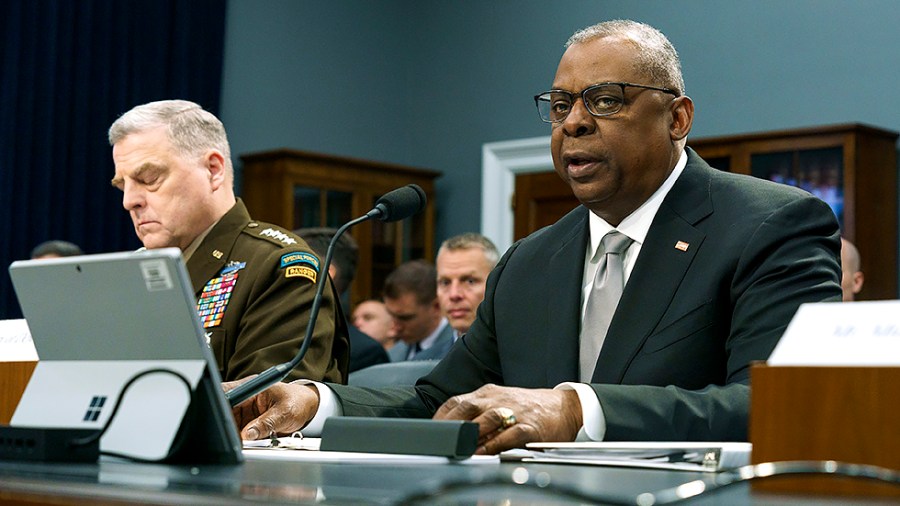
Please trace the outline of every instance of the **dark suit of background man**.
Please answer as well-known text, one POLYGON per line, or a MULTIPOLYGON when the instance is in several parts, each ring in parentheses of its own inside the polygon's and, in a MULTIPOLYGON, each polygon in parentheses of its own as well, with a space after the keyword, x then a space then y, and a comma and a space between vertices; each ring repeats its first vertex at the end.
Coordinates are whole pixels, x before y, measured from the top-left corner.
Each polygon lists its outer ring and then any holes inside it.
POLYGON ((489 277, 485 298, 469 331, 432 372, 407 390, 365 391, 344 386, 279 385, 235 410, 244 438, 265 436, 267 424, 284 433, 300 428, 321 408, 309 427, 310 432, 329 412, 355 416, 410 416, 476 420, 480 425, 482 452, 493 453, 534 441, 567 441, 582 438, 613 440, 745 440, 747 436, 750 362, 767 358, 800 303, 841 299, 838 222, 826 204, 799 189, 712 169, 686 145, 695 108, 685 93, 677 54, 667 39, 652 27, 629 21, 611 21, 574 33, 561 59, 550 91, 535 98, 543 119, 551 124, 551 148, 555 169, 583 204, 558 221, 511 246, 489 277), (580 380, 579 336, 585 304, 591 291, 600 238, 614 229, 634 240, 624 254, 626 283, 589 381, 580 380))
MULTIPOLYGON (((192 102, 172 100, 139 105, 117 119, 108 131, 116 169, 112 184, 123 192, 123 207, 130 213, 137 236, 147 248, 177 247, 182 250, 198 301, 198 310, 223 380, 240 378, 292 359, 301 346, 319 275, 319 259, 299 237, 277 226, 252 220, 241 200, 234 197, 232 164, 225 130, 219 119, 192 102)), ((349 351, 343 316, 333 290, 327 290, 309 350, 301 364, 288 375, 292 378, 313 378, 346 383, 349 351)))
MULTIPOLYGON (((338 239, 333 250, 332 262, 328 269, 344 308, 344 298, 349 296, 349 291, 355 276, 358 260, 358 245, 351 235, 343 234, 338 239)), ((388 356, 381 344, 352 324, 348 325, 350 344, 350 354, 349 371, 352 372, 373 365, 390 362, 388 356)), ((299 236, 324 260, 329 244, 337 230, 332 228, 310 228, 295 229, 295 233, 299 236)))

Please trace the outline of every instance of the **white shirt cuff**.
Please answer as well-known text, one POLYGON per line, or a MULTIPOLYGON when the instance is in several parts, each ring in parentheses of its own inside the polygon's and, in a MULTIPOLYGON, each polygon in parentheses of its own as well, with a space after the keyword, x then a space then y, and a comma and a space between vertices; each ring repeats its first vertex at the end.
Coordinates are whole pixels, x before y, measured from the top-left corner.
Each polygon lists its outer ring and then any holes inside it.
POLYGON ((331 416, 342 416, 342 410, 340 405, 334 392, 323 383, 302 379, 292 382, 292 384, 308 385, 312 385, 317 389, 319 396, 319 404, 318 409, 314 417, 303 427, 301 431, 304 436, 317 437, 321 435, 325 420, 331 416))
POLYGON ((576 441, 603 441, 606 430, 606 425, 605 416, 602 408, 594 390, 589 385, 582 383, 566 382, 558 385, 553 389, 562 390, 574 390, 578 396, 581 405, 583 424, 576 437, 576 441))

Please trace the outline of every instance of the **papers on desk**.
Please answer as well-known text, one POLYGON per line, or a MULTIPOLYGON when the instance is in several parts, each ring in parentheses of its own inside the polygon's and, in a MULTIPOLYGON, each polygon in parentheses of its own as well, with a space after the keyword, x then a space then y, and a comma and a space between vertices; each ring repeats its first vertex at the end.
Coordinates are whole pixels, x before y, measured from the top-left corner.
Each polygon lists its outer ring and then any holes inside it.
POLYGON ((749 464, 750 451, 752 447, 750 443, 714 442, 573 442, 569 443, 528 443, 527 448, 535 451, 530 458, 525 458, 523 462, 555 463, 647 468, 675 470, 717 472, 749 464))
POLYGON ((5 362, 33 362, 38 360, 38 355, 33 342, 28 325, 24 319, 13 319, 9 320, 0 320, 0 361, 5 362))
POLYGON ((273 446, 270 439, 243 442, 243 455, 248 460, 264 460, 301 461, 323 463, 400 464, 493 464, 501 462, 498 456, 475 456, 465 459, 452 459, 444 457, 398 454, 347 452, 319 451, 321 438, 302 437, 282 437, 277 439, 277 446, 273 446))

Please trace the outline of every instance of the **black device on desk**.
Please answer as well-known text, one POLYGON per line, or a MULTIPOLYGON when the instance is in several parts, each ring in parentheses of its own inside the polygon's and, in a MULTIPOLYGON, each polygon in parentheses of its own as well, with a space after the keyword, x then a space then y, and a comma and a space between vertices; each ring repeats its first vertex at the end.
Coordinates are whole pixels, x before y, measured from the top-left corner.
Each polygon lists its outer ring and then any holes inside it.
POLYGON ((221 388, 221 380, 198 317, 191 283, 178 248, 151 250, 14 262, 10 267, 10 274, 40 359, 10 423, 17 427, 100 430, 108 421, 113 420, 100 440, 100 452, 138 459, 186 463, 237 463, 243 460, 237 429, 221 388))
POLYGON ((479 426, 473 422, 451 420, 357 417, 330 417, 325 421, 322 433, 321 451, 330 451, 388 453, 439 456, 457 459, 467 458, 473 455, 477 447, 479 426))

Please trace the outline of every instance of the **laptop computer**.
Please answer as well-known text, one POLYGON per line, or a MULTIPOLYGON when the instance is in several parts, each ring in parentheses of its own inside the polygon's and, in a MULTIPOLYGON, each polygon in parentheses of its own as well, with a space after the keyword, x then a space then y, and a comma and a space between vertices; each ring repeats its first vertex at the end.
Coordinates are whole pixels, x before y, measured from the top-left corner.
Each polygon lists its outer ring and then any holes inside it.
POLYGON ((114 411, 116 398, 131 378, 151 369, 165 369, 177 374, 151 373, 137 378, 124 395, 109 428, 100 441, 100 450, 140 459, 160 459, 180 463, 241 463, 241 442, 228 404, 221 389, 218 368, 208 346, 197 312, 189 277, 178 248, 162 249, 13 262, 8 270, 40 359, 11 420, 12 426, 101 429, 114 411), (192 391, 188 392, 184 380, 189 383, 192 391))

